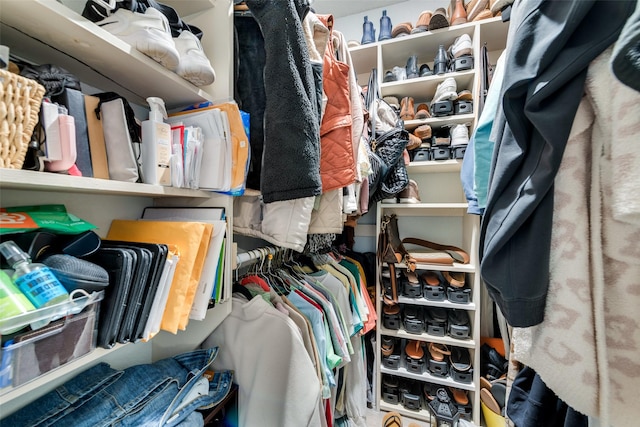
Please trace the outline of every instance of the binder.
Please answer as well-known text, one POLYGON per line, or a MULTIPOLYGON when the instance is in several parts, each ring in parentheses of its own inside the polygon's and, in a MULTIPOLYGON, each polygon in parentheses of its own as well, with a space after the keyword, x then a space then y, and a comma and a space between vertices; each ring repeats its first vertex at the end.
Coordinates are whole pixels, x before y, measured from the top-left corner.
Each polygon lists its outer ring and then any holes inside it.
POLYGON ((141 247, 139 243, 102 240, 102 247, 107 248, 123 248, 132 250, 136 255, 136 263, 134 266, 131 288, 127 300, 122 322, 119 328, 116 339, 117 343, 126 343, 132 340, 135 326, 134 323, 141 308, 145 287, 148 287, 148 278, 152 263, 152 253, 148 248, 141 247))
POLYGON ((100 101, 98 97, 90 95, 84 95, 85 109, 89 147, 91 155, 91 161, 94 178, 105 179, 109 179, 109 173, 106 148, 103 131, 102 121, 100 120, 99 115, 96 111, 100 101))
POLYGON ((86 259, 105 268, 109 274, 110 280, 110 284, 105 290, 105 298, 101 305, 98 324, 98 336, 97 345, 107 349, 111 348, 115 345, 117 336, 126 307, 127 301, 133 278, 133 271, 136 255, 132 250, 121 248, 101 248, 86 259))

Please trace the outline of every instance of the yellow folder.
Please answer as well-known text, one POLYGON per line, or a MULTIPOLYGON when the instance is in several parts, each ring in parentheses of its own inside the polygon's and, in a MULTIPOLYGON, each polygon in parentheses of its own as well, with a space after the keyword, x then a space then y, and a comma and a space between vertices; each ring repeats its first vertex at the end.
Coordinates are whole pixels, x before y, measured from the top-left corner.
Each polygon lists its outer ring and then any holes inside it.
POLYGON ((213 228, 212 224, 197 222, 146 221, 129 220, 113 220, 107 235, 107 239, 137 242, 158 243, 173 245, 179 250, 179 259, 169 293, 168 299, 162 319, 161 329, 175 334, 179 330, 185 329, 189 319, 189 315, 209 245, 213 228))

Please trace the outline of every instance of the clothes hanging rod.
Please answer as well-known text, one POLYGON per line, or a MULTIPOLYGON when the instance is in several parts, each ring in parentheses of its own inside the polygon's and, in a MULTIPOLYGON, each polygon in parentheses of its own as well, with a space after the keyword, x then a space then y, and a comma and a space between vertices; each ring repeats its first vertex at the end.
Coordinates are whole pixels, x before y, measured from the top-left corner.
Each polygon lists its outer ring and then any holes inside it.
POLYGON ((244 264, 252 263, 258 261, 264 256, 269 254, 274 255, 280 251, 285 249, 271 246, 267 246, 265 247, 257 248, 249 251, 237 254, 236 259, 236 268, 238 268, 244 264))

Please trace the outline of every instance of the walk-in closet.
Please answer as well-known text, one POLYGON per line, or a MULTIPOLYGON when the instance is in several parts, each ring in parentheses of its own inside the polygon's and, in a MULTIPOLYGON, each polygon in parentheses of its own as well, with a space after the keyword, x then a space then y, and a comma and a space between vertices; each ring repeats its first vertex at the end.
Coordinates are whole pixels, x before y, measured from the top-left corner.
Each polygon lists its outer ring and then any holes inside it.
POLYGON ((549 1, 543 0, 0 0, 0 426, 361 427, 628 427, 640 420, 638 366, 640 351, 640 156, 636 155, 640 118, 640 0, 549 1))

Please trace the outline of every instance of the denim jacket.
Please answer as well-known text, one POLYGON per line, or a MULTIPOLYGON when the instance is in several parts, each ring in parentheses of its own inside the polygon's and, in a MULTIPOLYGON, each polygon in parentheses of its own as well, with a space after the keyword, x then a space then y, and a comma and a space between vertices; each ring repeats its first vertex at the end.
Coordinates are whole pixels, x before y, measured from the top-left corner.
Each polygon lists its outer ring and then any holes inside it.
POLYGON ((210 383, 208 396, 200 396, 176 411, 197 381, 217 355, 218 347, 185 353, 150 364, 136 365, 121 371, 112 369, 108 364, 101 363, 80 374, 3 420, 2 424, 11 425, 47 426, 55 425, 81 427, 118 426, 176 426, 189 417, 195 409, 219 403, 229 392, 232 380, 232 372, 218 372, 210 383))

